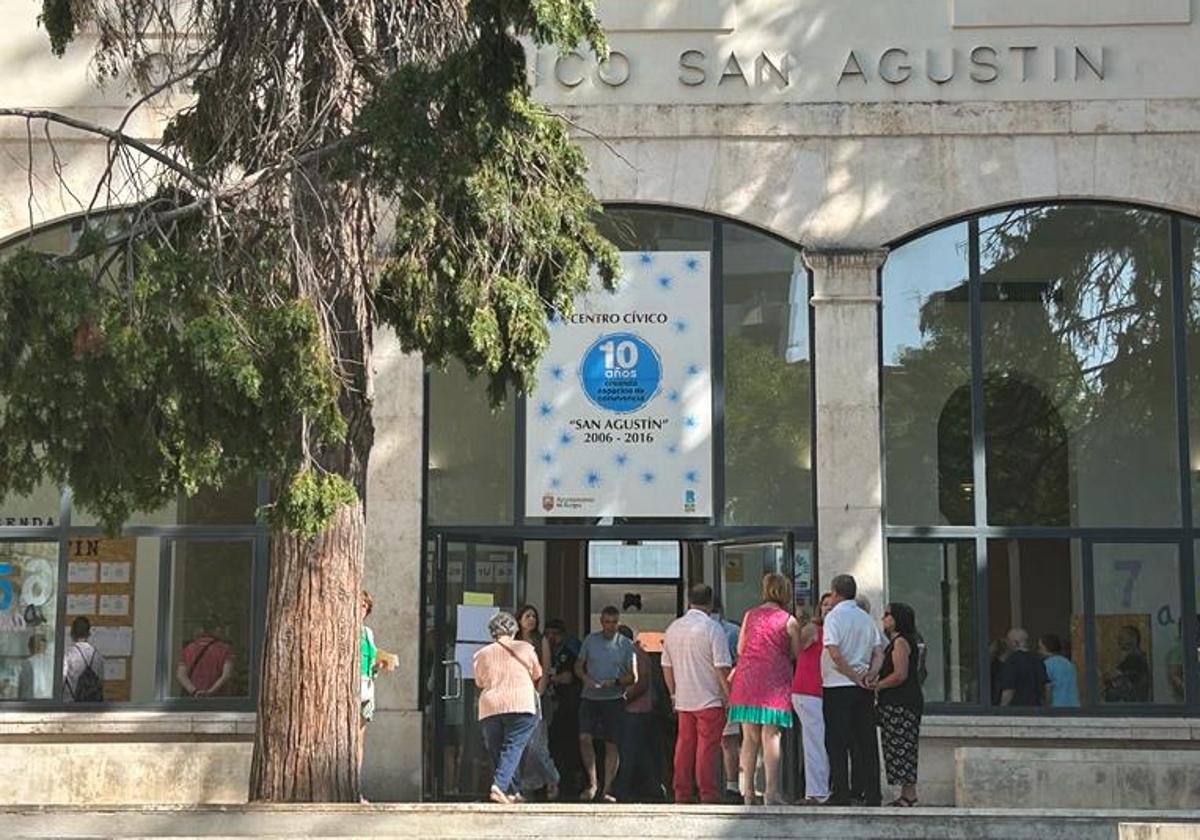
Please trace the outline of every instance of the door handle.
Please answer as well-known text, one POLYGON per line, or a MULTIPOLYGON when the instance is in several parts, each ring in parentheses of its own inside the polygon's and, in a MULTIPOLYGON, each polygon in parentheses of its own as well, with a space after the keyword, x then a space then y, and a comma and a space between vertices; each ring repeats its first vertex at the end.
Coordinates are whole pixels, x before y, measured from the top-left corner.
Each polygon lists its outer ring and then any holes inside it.
POLYGON ((443 660, 442 665, 444 669, 444 691, 441 696, 441 700, 454 700, 461 699, 463 694, 463 677, 461 664, 454 660, 443 660), (450 688, 452 679, 454 688, 450 688))

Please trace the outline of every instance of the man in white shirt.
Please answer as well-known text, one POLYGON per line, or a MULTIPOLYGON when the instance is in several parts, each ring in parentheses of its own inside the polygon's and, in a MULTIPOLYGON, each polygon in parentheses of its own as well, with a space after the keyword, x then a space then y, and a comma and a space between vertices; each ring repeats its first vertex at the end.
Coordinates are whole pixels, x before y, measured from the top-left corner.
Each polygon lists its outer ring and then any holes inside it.
POLYGON ((831 583, 833 607, 824 624, 824 652, 822 656, 823 709, 825 721, 825 743, 830 765, 831 794, 826 805, 851 805, 849 761, 856 763, 854 776, 864 785, 864 803, 873 807, 881 804, 878 748, 873 715, 874 697, 872 687, 883 661, 883 638, 872 617, 854 602, 858 586, 851 575, 837 575, 831 583))
POLYGON ((722 627, 708 617, 714 601, 712 588, 705 584, 695 584, 689 591, 689 609, 685 615, 671 623, 665 632, 661 662, 664 677, 677 714, 678 730, 675 748, 673 786, 676 804, 692 801, 693 785, 699 788, 701 803, 720 803, 721 797, 717 785, 717 763, 725 720, 724 708, 728 695, 728 681, 732 663, 728 642, 722 627))

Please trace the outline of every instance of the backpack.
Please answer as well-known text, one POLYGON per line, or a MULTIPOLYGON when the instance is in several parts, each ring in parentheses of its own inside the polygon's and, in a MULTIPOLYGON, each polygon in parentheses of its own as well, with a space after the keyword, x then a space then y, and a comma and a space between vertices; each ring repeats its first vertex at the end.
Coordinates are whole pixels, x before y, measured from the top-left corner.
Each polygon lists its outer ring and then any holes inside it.
MULTIPOLYGON (((94 651, 92 657, 85 662, 85 667, 73 688, 68 682, 68 688, 74 702, 103 702, 103 683, 101 678, 92 667, 95 659, 94 651)), ((78 645, 75 650, 79 650, 78 645)))

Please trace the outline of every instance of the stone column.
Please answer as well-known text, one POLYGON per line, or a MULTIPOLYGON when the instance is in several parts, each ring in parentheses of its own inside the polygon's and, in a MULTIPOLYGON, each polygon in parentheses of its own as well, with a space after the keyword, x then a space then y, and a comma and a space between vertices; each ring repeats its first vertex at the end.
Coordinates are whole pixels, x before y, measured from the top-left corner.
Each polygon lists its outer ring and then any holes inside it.
POLYGON ((804 259, 813 273, 813 296, 815 341, 814 360, 815 371, 818 558, 819 584, 823 591, 835 575, 846 572, 855 576, 860 593, 870 599, 873 615, 881 616, 884 579, 882 522, 882 473, 878 327, 879 303, 878 272, 886 257, 885 250, 805 250, 804 259))
POLYGON ((374 597, 374 611, 368 620, 379 647, 400 656, 397 671, 380 673, 376 689, 377 711, 373 722, 367 727, 364 757, 363 795, 374 801, 416 801, 420 796, 422 757, 422 712, 418 704, 421 601, 421 500, 422 472, 423 364, 420 357, 403 353, 394 334, 384 327, 377 329, 374 358, 375 386, 375 443, 369 463, 364 583, 374 597))

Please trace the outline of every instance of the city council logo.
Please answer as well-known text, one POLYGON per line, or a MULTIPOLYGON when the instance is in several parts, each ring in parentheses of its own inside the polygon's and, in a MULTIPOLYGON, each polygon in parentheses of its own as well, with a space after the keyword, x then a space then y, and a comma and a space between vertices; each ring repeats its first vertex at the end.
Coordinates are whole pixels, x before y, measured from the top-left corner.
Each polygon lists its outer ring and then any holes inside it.
POLYGON ((552 511, 555 507, 555 499, 553 494, 548 493, 543 495, 542 500, 542 508, 548 512, 552 511))

